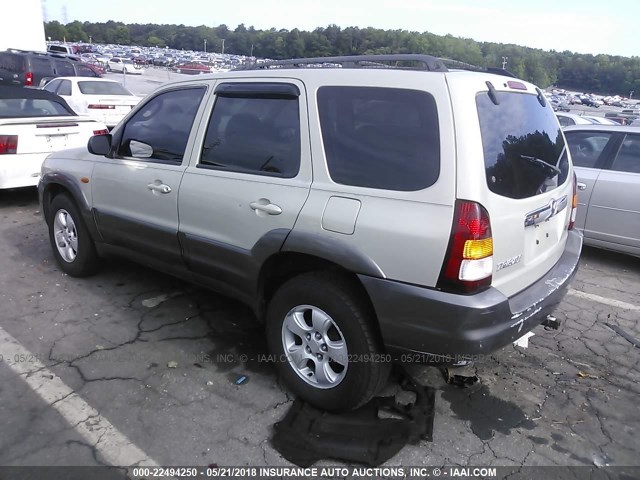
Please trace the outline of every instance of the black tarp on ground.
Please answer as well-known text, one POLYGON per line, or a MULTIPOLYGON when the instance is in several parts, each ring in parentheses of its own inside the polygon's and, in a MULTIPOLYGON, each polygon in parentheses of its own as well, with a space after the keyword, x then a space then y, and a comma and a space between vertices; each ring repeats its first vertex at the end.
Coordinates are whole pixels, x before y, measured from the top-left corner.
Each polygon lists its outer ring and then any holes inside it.
POLYGON ((419 385, 403 371, 398 373, 400 386, 404 391, 414 392, 416 399, 412 404, 402 405, 396 401, 396 396, 375 398, 365 405, 351 412, 335 414, 319 410, 297 398, 283 419, 274 425, 275 433, 272 439, 273 446, 284 458, 301 467, 307 467, 322 459, 335 459, 377 466, 391 458, 408 443, 416 444, 421 440, 432 441, 435 399, 435 392, 433 388, 419 385))

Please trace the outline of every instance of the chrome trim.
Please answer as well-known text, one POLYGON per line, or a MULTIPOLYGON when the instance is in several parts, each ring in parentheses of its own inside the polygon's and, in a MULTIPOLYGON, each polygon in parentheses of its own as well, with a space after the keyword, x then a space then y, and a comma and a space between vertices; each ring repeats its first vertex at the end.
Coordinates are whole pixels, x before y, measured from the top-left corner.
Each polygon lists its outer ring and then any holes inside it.
POLYGON ((525 218, 524 223, 525 227, 536 225, 545 221, 558 214, 566 208, 568 204, 568 199, 567 195, 565 195, 557 199, 553 199, 545 206, 528 213, 525 218))

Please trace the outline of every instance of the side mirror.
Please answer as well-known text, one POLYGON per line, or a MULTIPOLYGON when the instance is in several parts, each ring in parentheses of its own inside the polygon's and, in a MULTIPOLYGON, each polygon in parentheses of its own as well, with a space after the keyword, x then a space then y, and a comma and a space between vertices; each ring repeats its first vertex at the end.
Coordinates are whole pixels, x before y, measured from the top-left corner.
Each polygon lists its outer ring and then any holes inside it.
POLYGON ((112 136, 111 134, 104 134, 102 135, 95 135, 90 138, 87 147, 89 152, 95 155, 105 156, 109 154, 111 150, 112 136))

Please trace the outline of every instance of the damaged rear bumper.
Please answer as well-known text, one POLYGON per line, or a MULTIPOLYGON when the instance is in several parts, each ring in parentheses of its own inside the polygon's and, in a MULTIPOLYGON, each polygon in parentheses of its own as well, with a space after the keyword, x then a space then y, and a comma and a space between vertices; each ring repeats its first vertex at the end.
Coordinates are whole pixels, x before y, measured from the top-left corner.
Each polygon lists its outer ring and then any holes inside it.
POLYGON ((577 271, 579 258, 582 247, 582 235, 573 229, 569 233, 564 253, 554 267, 542 278, 524 290, 509 298, 493 287, 475 295, 459 295, 361 275, 360 279, 368 292, 376 311, 384 343, 389 351, 403 353, 397 360, 415 362, 423 355, 423 361, 443 362, 447 363, 471 359, 496 350, 514 341, 541 323, 552 312, 565 295, 570 282, 577 271))

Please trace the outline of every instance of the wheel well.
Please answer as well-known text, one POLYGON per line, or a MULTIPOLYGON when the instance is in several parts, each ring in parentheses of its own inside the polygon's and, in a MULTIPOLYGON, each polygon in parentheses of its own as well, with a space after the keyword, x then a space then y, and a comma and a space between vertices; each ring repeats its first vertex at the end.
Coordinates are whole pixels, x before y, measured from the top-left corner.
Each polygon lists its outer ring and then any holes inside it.
POLYGON ((49 214, 49 208, 51 203, 56 196, 63 193, 69 193, 68 189, 63 186, 59 184, 52 183, 47 186, 43 194, 43 210, 44 218, 48 220, 49 214))
POLYGON ((296 276, 313 271, 332 270, 349 279, 362 294, 370 306, 372 315, 375 319, 375 311, 367 291, 354 273, 333 262, 312 255, 290 252, 286 252, 271 256, 265 263, 261 269, 258 282, 259 306, 258 316, 262 320, 271 299, 278 289, 287 281, 296 276))

